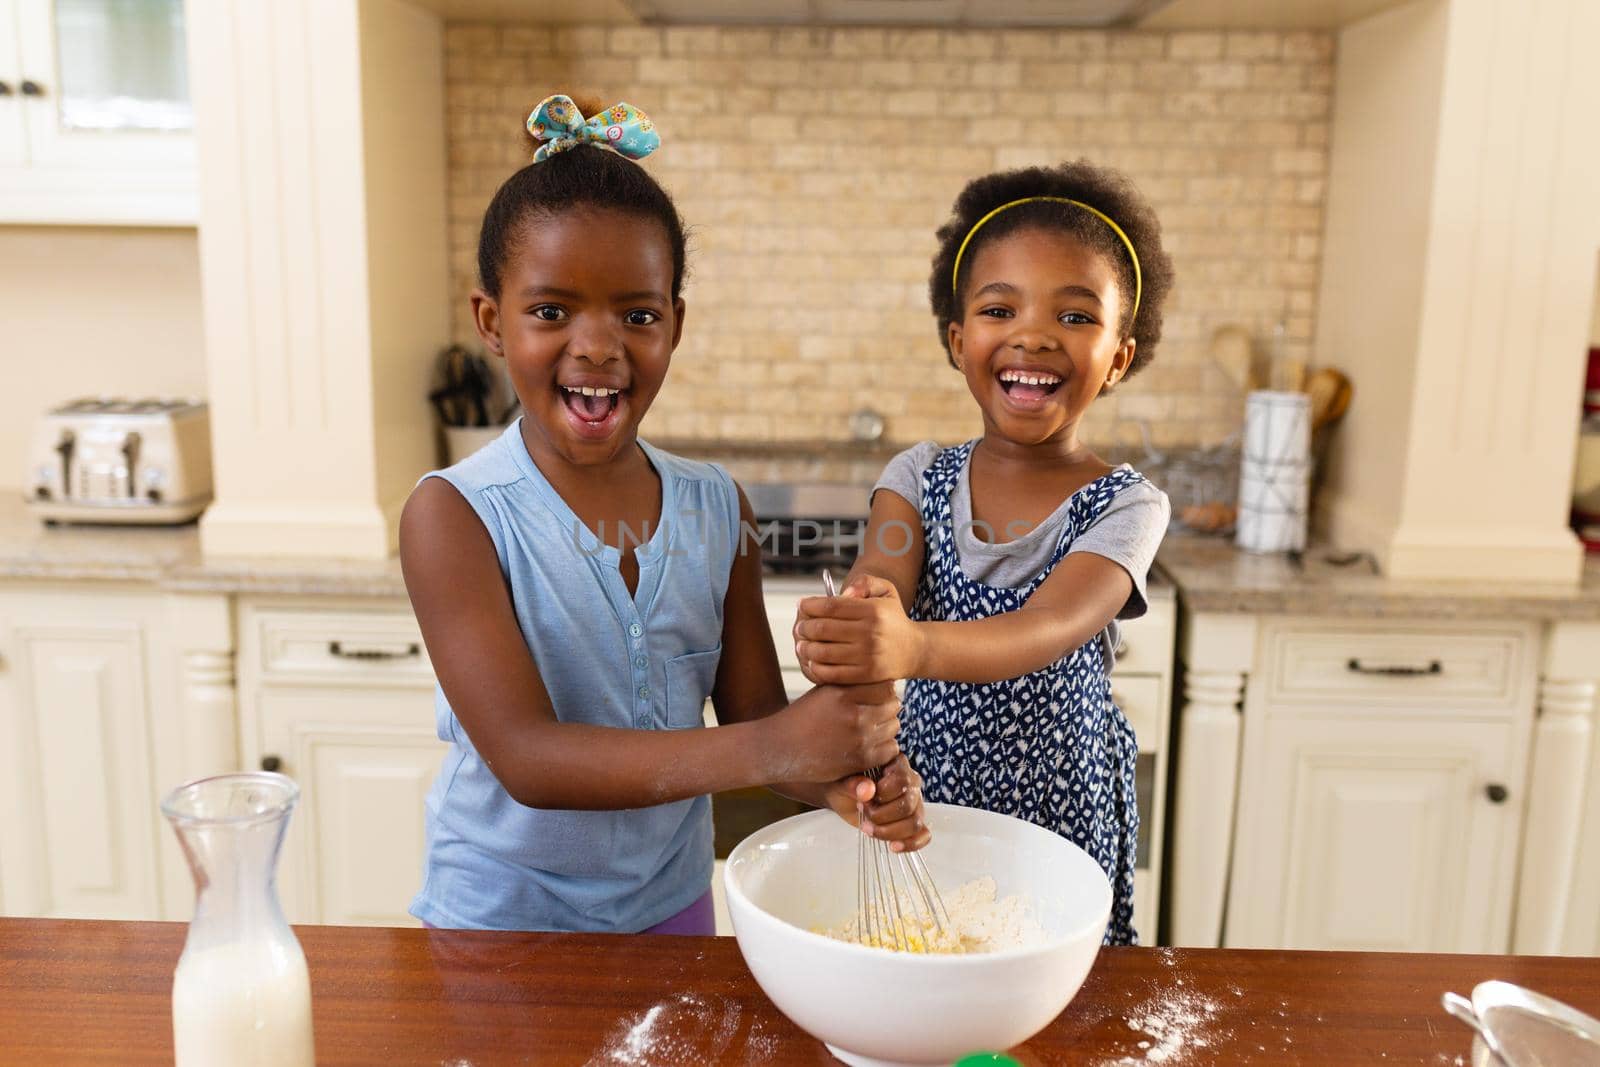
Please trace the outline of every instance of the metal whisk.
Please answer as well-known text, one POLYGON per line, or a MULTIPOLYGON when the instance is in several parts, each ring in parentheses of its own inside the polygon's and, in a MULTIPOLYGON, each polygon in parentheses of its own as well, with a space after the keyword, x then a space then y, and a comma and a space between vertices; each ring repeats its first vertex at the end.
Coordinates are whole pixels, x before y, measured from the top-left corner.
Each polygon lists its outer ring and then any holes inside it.
MULTIPOLYGON (((864 830, 858 838, 856 942, 904 951, 929 951, 928 933, 931 929, 943 942, 954 927, 936 884, 919 852, 892 852, 887 842, 867 835, 864 830)), ((827 596, 838 595, 831 573, 822 572, 827 596)), ((883 767, 869 768, 864 774, 875 783, 881 778, 883 767)), ((864 804, 858 804, 858 816, 864 828, 868 820, 864 804)))

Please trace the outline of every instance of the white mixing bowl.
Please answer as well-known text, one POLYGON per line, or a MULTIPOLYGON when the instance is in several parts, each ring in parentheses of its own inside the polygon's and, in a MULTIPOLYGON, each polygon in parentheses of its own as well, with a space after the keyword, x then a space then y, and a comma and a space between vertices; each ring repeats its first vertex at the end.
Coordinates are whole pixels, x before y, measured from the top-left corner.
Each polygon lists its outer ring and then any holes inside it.
POLYGON ((1009 1049, 1038 1033, 1071 1001, 1092 966, 1110 917, 1111 889, 1105 874, 1087 853, 1054 833, 1007 815, 949 805, 929 804, 926 813, 934 837, 922 856, 947 902, 962 884, 987 875, 994 877, 1000 899, 1018 893, 1030 901, 1044 937, 1027 947, 966 955, 922 955, 866 947, 829 938, 811 931, 839 927, 856 913, 857 832, 830 811, 812 811, 768 826, 743 840, 728 857, 725 873, 727 902, 740 949, 757 982, 781 1011, 853 1067, 947 1064, 973 1051, 1009 1049))

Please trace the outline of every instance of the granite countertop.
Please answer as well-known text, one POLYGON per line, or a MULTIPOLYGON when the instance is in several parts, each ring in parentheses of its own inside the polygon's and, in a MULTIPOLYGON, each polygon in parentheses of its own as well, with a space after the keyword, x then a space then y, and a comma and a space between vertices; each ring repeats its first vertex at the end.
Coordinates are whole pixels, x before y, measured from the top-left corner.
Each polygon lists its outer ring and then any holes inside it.
POLYGON ((195 523, 178 526, 139 526, 45 525, 16 498, 0 497, 0 579, 145 583, 165 590, 194 593, 406 597, 398 559, 364 560, 237 557, 206 557, 200 550, 198 529, 195 523))
MULTIPOLYGON (((1497 582, 1395 581, 1375 574, 1366 556, 1342 567, 1329 562, 1334 553, 1313 547, 1299 567, 1283 555, 1255 555, 1237 550, 1229 540, 1172 532, 1157 555, 1157 567, 1172 580, 1190 611, 1383 618, 1445 618, 1515 620, 1600 620, 1600 557, 1586 559, 1582 582, 1576 586, 1497 582)), ((406 592, 397 559, 357 560, 206 556, 201 553, 197 526, 45 526, 15 498, 0 498, 0 579, 143 583, 174 592, 405 598, 406 592)))
POLYGON ((1389 579, 1377 574, 1370 556, 1311 546, 1299 564, 1282 554, 1254 554, 1238 550, 1229 539, 1170 532, 1157 555, 1157 565, 1174 581, 1188 611, 1232 614, 1287 614, 1327 617, 1569 621, 1600 620, 1600 557, 1587 556, 1579 585, 1497 581, 1425 581, 1389 579))

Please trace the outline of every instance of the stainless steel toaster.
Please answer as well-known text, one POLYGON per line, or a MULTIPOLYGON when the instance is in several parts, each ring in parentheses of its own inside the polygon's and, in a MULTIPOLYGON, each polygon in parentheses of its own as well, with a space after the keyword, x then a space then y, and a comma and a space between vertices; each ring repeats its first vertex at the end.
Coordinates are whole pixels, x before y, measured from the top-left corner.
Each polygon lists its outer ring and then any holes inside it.
POLYGON ((46 520, 107 523, 179 523, 197 517, 213 499, 208 408, 203 402, 179 399, 81 398, 47 412, 34 431, 23 490, 29 509, 46 520))

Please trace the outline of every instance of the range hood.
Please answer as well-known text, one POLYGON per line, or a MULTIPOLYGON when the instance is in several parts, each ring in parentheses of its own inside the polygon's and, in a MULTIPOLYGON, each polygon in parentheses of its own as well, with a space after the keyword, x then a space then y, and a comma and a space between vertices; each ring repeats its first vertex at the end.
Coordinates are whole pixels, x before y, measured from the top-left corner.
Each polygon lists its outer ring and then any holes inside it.
POLYGON ((854 25, 952 27, 1186 30, 1330 30, 1414 0, 586 0, 580 5, 567 0, 408 0, 451 21, 590 23, 610 25, 854 25))
POLYGON ((622 0, 641 21, 654 24, 839 25, 883 25, 1094 28, 1131 25, 1169 4, 1173 0, 622 0))

